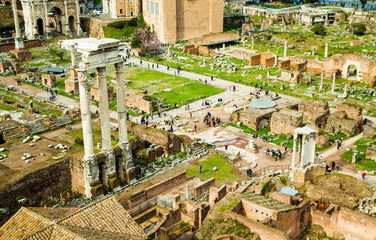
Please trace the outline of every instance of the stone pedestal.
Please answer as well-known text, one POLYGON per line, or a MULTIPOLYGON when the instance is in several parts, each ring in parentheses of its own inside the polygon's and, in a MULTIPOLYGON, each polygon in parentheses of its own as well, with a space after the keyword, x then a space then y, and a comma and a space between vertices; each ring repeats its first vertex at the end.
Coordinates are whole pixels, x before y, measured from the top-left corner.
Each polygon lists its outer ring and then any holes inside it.
POLYGON ((74 95, 79 93, 79 89, 78 76, 77 71, 73 69, 73 66, 70 70, 70 79, 69 77, 66 81, 65 79, 65 91, 68 93, 72 91, 74 95))
POLYGON ((32 60, 32 53, 30 51, 23 49, 18 49, 20 50, 14 49, 16 50, 10 50, 10 54, 11 52, 17 59, 21 61, 25 61, 32 60))

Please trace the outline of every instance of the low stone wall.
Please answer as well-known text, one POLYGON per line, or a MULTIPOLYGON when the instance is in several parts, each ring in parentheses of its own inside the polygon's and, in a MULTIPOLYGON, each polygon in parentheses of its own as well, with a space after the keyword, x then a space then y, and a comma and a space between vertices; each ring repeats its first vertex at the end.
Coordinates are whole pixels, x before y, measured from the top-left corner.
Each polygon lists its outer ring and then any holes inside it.
POLYGON ((228 32, 212 33, 204 35, 200 38, 197 38, 189 40, 188 44, 191 45, 204 45, 213 43, 229 41, 233 40, 237 40, 239 39, 239 35, 238 31, 230 31, 228 32))
POLYGON ((215 178, 213 177, 197 186, 193 188, 193 192, 195 197, 198 198, 202 196, 202 194, 208 191, 209 191, 209 189, 215 185, 215 178))
POLYGON ((277 240, 288 240, 289 238, 286 234, 281 231, 268 227, 262 224, 255 221, 253 221, 239 214, 232 212, 226 211, 224 214, 224 218, 227 219, 233 219, 248 227, 251 231, 256 233, 260 236, 261 240, 272 240, 270 239, 277 240))
POLYGON ((186 181, 186 172, 184 172, 180 174, 154 185, 144 190, 138 192, 130 196, 130 198, 128 201, 128 207, 131 208, 135 207, 144 202, 151 199, 156 196, 180 184, 186 181))
POLYGON ((362 118, 360 117, 356 119, 349 119, 347 116, 346 112, 342 111, 338 111, 328 116, 326 127, 330 133, 336 134, 340 132, 342 132, 349 136, 359 133, 362 131, 362 118))
POLYGON ((137 96, 129 94, 127 94, 126 97, 126 103, 127 107, 133 107, 143 111, 146 113, 152 113, 153 111, 153 109, 152 102, 149 101, 148 96, 137 96))
POLYGON ((159 129, 155 129, 147 126, 138 124, 128 121, 128 131, 133 133, 138 136, 143 140, 147 141, 158 146, 164 147, 163 148, 165 153, 169 155, 177 153, 181 151, 181 145, 184 141, 183 139, 171 133, 159 129))
POLYGON ((45 199, 51 196, 56 195, 66 190, 71 189, 71 176, 69 166, 69 157, 63 160, 50 165, 32 172, 16 180, 12 183, 8 185, 3 187, 0 191, 0 207, 6 207, 18 199, 26 198, 30 203, 45 199))
MULTIPOLYGON (((26 49, 31 48, 39 47, 44 45, 48 45, 52 42, 49 40, 27 40, 29 41, 24 41, 24 45, 26 49)), ((15 49, 15 45, 14 42, 10 42, 12 43, 8 43, 2 44, 0 46, 0 52, 7 52, 15 49)))
POLYGON ((336 231, 340 232, 344 234, 346 239, 357 239, 374 240, 376 235, 376 219, 358 212, 354 211, 344 208, 338 211, 336 210, 330 215, 317 210, 311 210, 311 220, 313 224, 321 225, 329 236, 333 236, 333 233, 336 231))
POLYGON ((226 185, 222 185, 219 189, 214 187, 211 187, 209 190, 209 204, 212 206, 217 202, 221 200, 222 198, 226 196, 227 190, 227 189, 226 185))

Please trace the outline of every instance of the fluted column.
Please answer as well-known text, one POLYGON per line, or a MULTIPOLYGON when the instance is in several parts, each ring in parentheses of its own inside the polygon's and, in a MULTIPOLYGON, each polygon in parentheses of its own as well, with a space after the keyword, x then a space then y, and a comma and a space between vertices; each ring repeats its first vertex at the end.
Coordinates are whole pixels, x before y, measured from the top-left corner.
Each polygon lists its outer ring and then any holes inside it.
POLYGON ((324 74, 324 70, 322 70, 321 76, 321 80, 320 85, 319 92, 322 92, 323 90, 323 82, 324 74))
POLYGON ((65 34, 67 35, 71 35, 72 33, 69 27, 69 18, 68 11, 67 0, 64 0, 65 16, 65 34))
POLYGON ((127 128, 126 105, 125 93, 124 78, 124 66, 122 62, 115 64, 117 84, 117 109, 118 113, 119 133, 119 141, 118 146, 122 151, 122 158, 121 167, 119 173, 119 178, 122 184, 128 183, 135 178, 135 171, 134 164, 132 158, 132 154, 130 142, 128 141, 127 134, 127 128))
POLYGON ((92 189, 94 184, 98 183, 99 179, 99 171, 98 162, 96 157, 94 153, 93 144, 93 138, 91 118, 89 97, 88 88, 87 74, 87 70, 79 70, 78 73, 79 82, 80 102, 82 125, 83 136, 84 144, 84 149, 85 153, 82 162, 84 169, 85 193, 86 197, 91 198, 101 194, 102 192, 93 193, 92 189))
POLYGON ((12 0, 12 7, 14 18, 15 29, 16 33, 15 42, 15 49, 17 50, 24 49, 24 44, 21 36, 21 32, 19 24, 19 20, 17 8, 17 2, 16 0, 12 0))
POLYGON ((335 91, 335 86, 336 74, 334 71, 333 76, 332 89, 332 93, 336 92, 335 91))
POLYGON ((81 27, 80 16, 80 12, 79 1, 77 0, 75 0, 77 15, 77 28, 76 26, 77 31, 76 32, 78 36, 81 36, 83 32, 81 27))
POLYGON ((111 146, 111 137, 110 122, 109 113, 108 96, 106 76, 107 76, 106 71, 106 67, 97 67, 97 78, 98 88, 100 103, 99 102, 100 109, 99 109, 101 125, 102 141, 102 152, 104 153, 106 161, 106 167, 108 179, 108 183, 106 182, 103 183, 106 192, 107 189, 110 191, 115 189, 119 185, 116 174, 116 159, 114 151, 111 146))
POLYGON ((35 17, 35 10, 34 5, 36 4, 32 4, 31 1, 32 0, 29 0, 29 4, 31 7, 32 22, 31 27, 32 25, 34 29, 32 31, 33 38, 37 38, 39 36, 37 23, 35 17))
POLYGON ((122 62, 120 63, 116 63, 115 65, 116 73, 117 89, 116 94, 117 92, 117 110, 118 114, 119 130, 119 144, 126 143, 128 142, 127 133, 127 127, 126 106, 125 92, 124 81, 124 66, 122 62))
POLYGON ((49 24, 48 13, 47 4, 47 0, 43 0, 44 7, 45 13, 45 33, 46 37, 50 37, 51 35, 51 30, 49 24))

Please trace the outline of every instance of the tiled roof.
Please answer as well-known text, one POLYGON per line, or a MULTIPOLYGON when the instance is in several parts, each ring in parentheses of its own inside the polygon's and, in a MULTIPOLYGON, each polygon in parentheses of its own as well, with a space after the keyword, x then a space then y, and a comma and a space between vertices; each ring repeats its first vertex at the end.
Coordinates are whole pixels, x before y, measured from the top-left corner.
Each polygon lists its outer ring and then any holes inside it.
POLYGON ((111 196, 98 201, 62 219, 58 223, 61 225, 65 225, 77 227, 84 229, 97 230, 112 233, 119 233, 130 236, 136 237, 140 237, 145 238, 146 236, 144 232, 115 198, 114 196, 111 196))
POLYGON ((21 238, 35 233, 39 231, 48 227, 51 223, 51 221, 27 209, 22 207, 19 211, 0 228, 0 240, 6 240, 21 239, 21 238))
POLYGON ((82 237, 58 225, 54 224, 30 236, 23 238, 23 240, 64 240, 62 239, 71 240, 84 240, 86 239, 82 237))
POLYGON ((63 218, 67 216, 72 214, 77 211, 81 209, 79 208, 61 207, 57 208, 43 207, 29 207, 26 209, 28 209, 50 220, 58 220, 63 218))
POLYGON ((142 239, 146 239, 147 237, 138 224, 132 218, 117 200, 114 196, 110 196, 78 210, 75 208, 22 208, 0 228, 0 240, 13 240, 17 239, 38 240, 80 240, 91 239, 96 240, 109 239, 113 240, 122 239, 132 239, 137 240, 142 239))

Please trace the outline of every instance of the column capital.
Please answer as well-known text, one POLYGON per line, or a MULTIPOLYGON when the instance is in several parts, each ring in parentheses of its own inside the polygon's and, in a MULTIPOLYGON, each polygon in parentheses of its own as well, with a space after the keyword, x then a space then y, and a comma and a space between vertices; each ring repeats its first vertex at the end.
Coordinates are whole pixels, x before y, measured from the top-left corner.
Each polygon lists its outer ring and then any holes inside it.
POLYGON ((102 67, 98 67, 96 68, 98 77, 106 77, 106 66, 102 67))
POLYGON ((124 67, 123 62, 119 62, 114 64, 115 66, 116 71, 117 73, 121 73, 124 72, 124 67))

